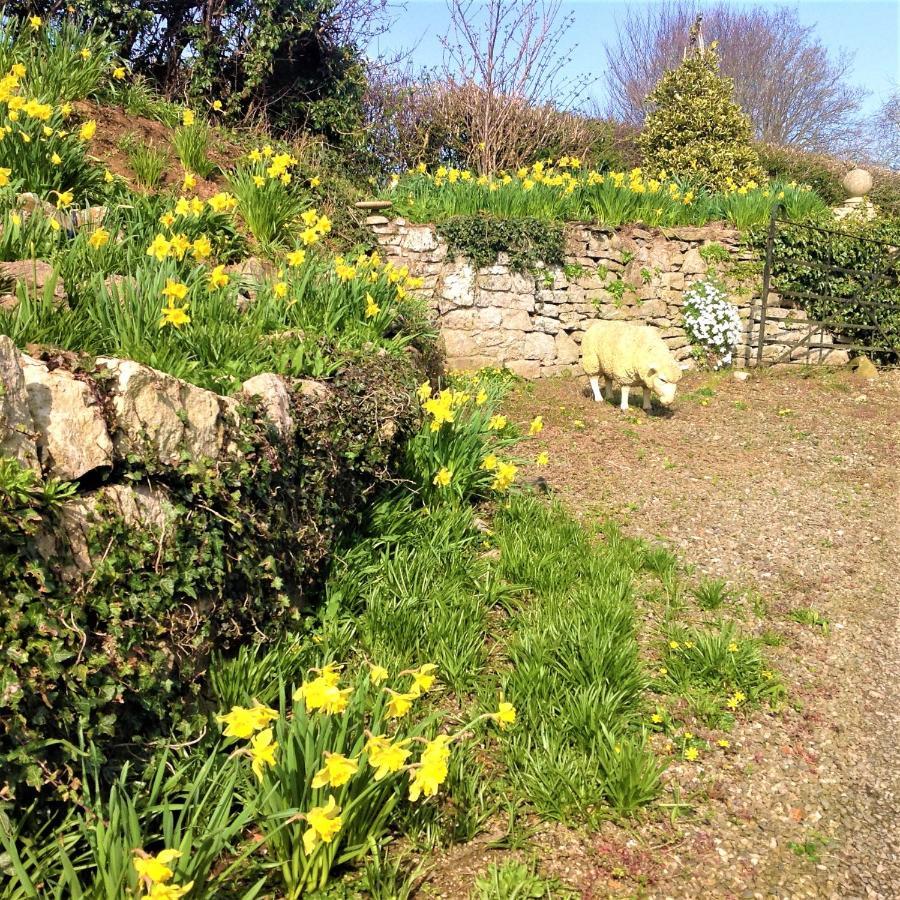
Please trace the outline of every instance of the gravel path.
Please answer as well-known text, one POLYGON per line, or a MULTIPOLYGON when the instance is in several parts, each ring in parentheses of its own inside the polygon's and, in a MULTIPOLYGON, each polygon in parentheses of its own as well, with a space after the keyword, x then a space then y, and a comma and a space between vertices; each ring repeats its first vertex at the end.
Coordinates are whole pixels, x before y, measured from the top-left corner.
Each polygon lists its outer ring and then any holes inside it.
POLYGON ((741 383, 729 376, 690 376, 673 413, 646 415, 637 409, 626 415, 609 405, 596 405, 583 394, 581 380, 549 380, 529 386, 514 397, 510 412, 519 421, 541 413, 546 424, 539 443, 551 454, 551 464, 540 472, 563 500, 586 519, 617 518, 628 533, 669 543, 684 561, 742 587, 754 588, 769 606, 765 618, 746 627, 775 629, 785 640, 769 652, 789 688, 788 707, 779 714, 758 714, 736 726, 729 752, 672 767, 669 776, 690 800, 694 814, 644 823, 629 832, 609 825, 591 836, 553 828, 546 833, 545 869, 569 882, 581 896, 817 898, 900 898, 900 620, 898 616, 900 473, 900 372, 864 382, 847 373, 800 375, 767 372, 741 383), (811 608, 828 620, 828 629, 793 621, 790 611, 811 608))

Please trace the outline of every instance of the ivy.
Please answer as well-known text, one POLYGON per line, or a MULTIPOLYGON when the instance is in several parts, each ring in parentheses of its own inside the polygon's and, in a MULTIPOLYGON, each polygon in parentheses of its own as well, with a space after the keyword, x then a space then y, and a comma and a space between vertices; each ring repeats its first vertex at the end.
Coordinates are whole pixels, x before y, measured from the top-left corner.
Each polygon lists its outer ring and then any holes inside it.
POLYGON ((0 471, 0 640, 6 664, 0 676, 0 767, 4 794, 24 803, 52 785, 64 796, 75 782, 80 746, 92 740, 114 768, 127 754, 141 754, 156 739, 186 736, 203 707, 205 666, 213 650, 227 652, 246 642, 278 638, 287 628, 298 629, 316 607, 327 557, 372 492, 394 476, 402 439, 413 426, 412 373, 387 356, 348 366, 336 378, 327 397, 313 401, 298 393, 293 400, 296 437, 288 445, 248 408, 231 439, 239 450, 213 466, 189 459, 176 470, 139 457, 122 464, 112 475, 112 483, 150 485, 163 497, 171 519, 165 531, 130 526, 114 516, 101 514, 88 527, 89 572, 74 571, 72 552, 40 553, 37 537, 67 530, 57 518, 72 490, 50 481, 40 486, 31 474, 14 467, 0 471))
MULTIPOLYGON (((858 344, 891 349, 871 354, 883 362, 895 362, 900 356, 900 255, 896 249, 900 242, 900 223, 895 219, 874 222, 842 223, 840 230, 792 224, 779 225, 773 249, 772 277, 774 290, 791 290, 811 295, 801 301, 805 311, 812 320, 829 322, 828 331, 858 344)), ((751 231, 750 241, 761 254, 765 252, 766 228, 751 231)))
POLYGON ((544 222, 534 218, 510 219, 501 219, 483 215, 454 217, 437 225, 437 230, 447 241, 450 254, 467 257, 478 268, 495 264, 501 253, 506 254, 510 270, 517 272, 533 272, 542 266, 563 266, 565 241, 562 225, 544 222))

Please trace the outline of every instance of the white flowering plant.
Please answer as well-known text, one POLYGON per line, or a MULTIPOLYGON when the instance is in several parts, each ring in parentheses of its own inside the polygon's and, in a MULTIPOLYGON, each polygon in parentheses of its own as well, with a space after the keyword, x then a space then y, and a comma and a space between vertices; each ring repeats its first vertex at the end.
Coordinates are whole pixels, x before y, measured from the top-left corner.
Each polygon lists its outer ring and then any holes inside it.
POLYGON ((716 369, 732 364, 734 352, 740 341, 742 330, 742 325, 737 306, 729 301, 725 288, 717 281, 709 279, 693 283, 684 295, 683 324, 694 346, 695 354, 701 358, 705 356, 712 367, 716 369))

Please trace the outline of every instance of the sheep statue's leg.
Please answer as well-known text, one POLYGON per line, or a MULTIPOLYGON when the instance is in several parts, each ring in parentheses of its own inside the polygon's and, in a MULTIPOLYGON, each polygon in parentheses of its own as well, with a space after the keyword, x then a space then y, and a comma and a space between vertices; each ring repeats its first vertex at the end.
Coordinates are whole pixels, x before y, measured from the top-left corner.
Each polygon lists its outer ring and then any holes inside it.
POLYGON ((620 409, 623 411, 627 411, 629 408, 628 399, 629 401, 629 391, 630 389, 628 385, 622 385, 621 390, 621 396, 620 409))
POLYGON ((602 397, 599 386, 599 376, 589 376, 590 385, 592 390, 595 402, 602 402, 602 397))
POLYGON ((651 411, 652 404, 651 401, 652 393, 650 389, 646 386, 644 386, 642 391, 643 395, 643 411, 651 411))
POLYGON ((604 396, 607 401, 612 402, 613 398, 613 382, 611 378, 605 375, 604 380, 604 396))

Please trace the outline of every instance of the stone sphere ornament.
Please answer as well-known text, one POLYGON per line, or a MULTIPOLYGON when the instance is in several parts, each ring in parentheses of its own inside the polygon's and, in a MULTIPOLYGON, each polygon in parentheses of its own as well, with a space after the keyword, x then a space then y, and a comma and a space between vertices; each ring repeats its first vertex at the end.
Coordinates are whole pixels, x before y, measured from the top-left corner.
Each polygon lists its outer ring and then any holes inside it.
POLYGON ((863 197, 872 189, 873 183, 872 175, 867 170, 860 168, 854 168, 847 173, 843 179, 842 184, 849 198, 863 197))

